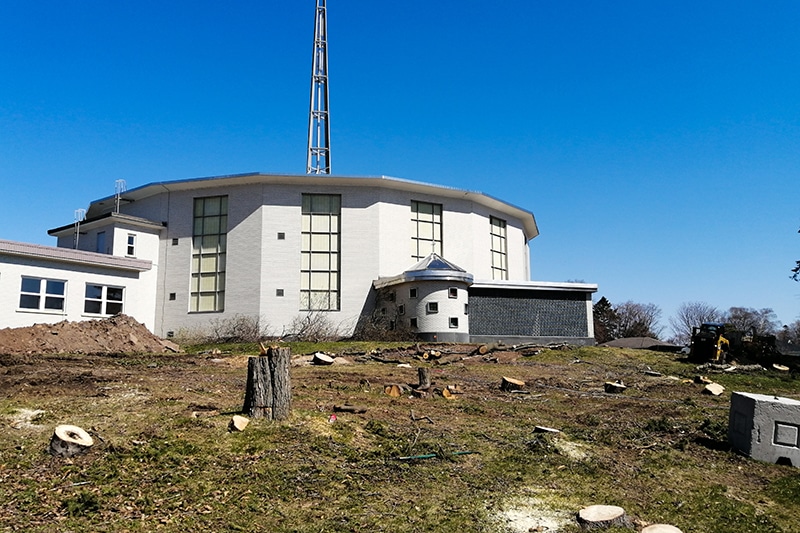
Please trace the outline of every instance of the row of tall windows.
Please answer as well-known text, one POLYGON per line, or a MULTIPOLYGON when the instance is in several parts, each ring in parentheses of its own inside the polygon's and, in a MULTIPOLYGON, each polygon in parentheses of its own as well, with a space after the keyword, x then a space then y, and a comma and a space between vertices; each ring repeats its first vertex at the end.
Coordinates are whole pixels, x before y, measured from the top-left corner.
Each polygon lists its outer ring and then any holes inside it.
MULTIPOLYGON (((50 312, 65 312, 67 281, 32 277, 22 277, 19 304, 20 309, 50 312)), ((123 312, 124 288, 120 287, 97 284, 86 284, 84 295, 84 313, 98 315, 113 315, 123 312)))
MULTIPOLYGON (((340 309, 341 229, 341 196, 325 194, 302 194, 301 227, 300 309, 304 311, 316 310, 331 311, 340 309)), ((228 196, 215 196, 194 199, 194 216, 190 300, 190 312, 220 311, 224 308, 228 203, 228 196)), ((433 252, 443 256, 442 205, 418 201, 411 201, 411 258, 419 261, 433 252)), ((491 266, 493 279, 508 279, 508 273, 505 220, 490 216, 491 266)))

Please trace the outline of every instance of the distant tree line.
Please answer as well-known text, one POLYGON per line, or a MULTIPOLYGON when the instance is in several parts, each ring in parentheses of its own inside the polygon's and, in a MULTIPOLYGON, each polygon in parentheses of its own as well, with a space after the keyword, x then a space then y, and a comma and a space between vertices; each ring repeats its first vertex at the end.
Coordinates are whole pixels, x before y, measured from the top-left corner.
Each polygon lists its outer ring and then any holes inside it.
MULTIPOLYGON (((760 335, 775 335, 780 341, 800 344, 800 319, 788 325, 781 326, 776 314, 771 308, 758 309, 742 307, 733 307, 724 311, 704 302, 685 302, 677 309, 676 314, 668 319, 671 335, 666 340, 678 345, 685 345, 689 343, 693 328, 707 322, 716 322, 726 324, 737 330, 751 332, 760 335)), ((615 306, 607 298, 603 297, 593 305, 595 337, 598 344, 621 338, 638 337, 651 337, 660 340, 664 329, 657 324, 663 311, 655 304, 644 304, 628 301, 615 306)))

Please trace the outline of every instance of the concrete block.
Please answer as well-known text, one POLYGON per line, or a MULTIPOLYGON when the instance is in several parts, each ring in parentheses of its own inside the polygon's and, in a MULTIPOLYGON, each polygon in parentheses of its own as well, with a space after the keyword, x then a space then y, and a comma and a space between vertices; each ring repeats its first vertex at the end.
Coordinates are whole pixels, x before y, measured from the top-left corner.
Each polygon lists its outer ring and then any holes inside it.
POLYGON ((792 399, 752 393, 734 392, 731 398, 728 437, 733 449, 757 460, 800 467, 800 401, 792 399))

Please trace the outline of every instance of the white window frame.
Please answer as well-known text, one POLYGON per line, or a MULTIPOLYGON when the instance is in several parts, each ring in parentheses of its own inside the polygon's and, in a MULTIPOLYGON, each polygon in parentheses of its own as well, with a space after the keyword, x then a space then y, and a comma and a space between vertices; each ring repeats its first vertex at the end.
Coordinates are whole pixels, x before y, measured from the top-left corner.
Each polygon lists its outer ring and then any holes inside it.
POLYGON ((59 314, 65 314, 66 310, 66 301, 67 281, 58 279, 44 278, 33 276, 22 276, 20 286, 19 310, 30 312, 39 312, 59 314), (36 298, 36 307, 29 305, 23 305, 24 301, 36 298), (34 292, 29 284, 34 281, 38 282, 38 290, 34 292), (60 307, 54 304, 60 301, 60 307), (61 292, 57 292, 60 286, 61 292))
POLYGON ((124 301, 125 287, 112 285, 108 285, 97 283, 86 283, 84 295, 84 305, 83 314, 94 316, 108 316, 123 313, 125 308, 124 301), (90 308, 98 305, 99 311, 90 308))
POLYGON ((127 234, 126 247, 126 257, 136 257, 136 234, 132 233, 127 234))

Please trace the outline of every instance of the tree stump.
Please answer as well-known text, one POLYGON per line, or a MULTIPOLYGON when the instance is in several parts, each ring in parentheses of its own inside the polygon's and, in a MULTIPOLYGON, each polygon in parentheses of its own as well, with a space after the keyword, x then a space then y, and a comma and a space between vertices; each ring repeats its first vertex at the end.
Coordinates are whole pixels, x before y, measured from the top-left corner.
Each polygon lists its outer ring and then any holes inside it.
POLYGON ((421 367, 418 370, 418 375, 419 383, 416 389, 430 389, 431 386, 430 369, 421 367))
POLYGON ((601 505, 593 505, 580 510, 577 516, 577 520, 583 529, 591 530, 592 529, 604 529, 616 526, 627 528, 632 526, 623 508, 617 506, 601 505))
POLYGON ((86 431, 79 427, 71 425, 60 425, 55 428, 54 434, 51 439, 49 449, 51 455, 60 457, 67 458, 86 453, 93 444, 93 439, 86 431))
POLYGON ((502 377, 500 389, 506 392, 521 390, 525 387, 526 383, 523 381, 507 377, 502 377))
POLYGON ((671 525, 663 524, 652 524, 642 529, 640 533, 682 533, 682 531, 676 527, 671 525))
POLYGON ((290 349, 283 347, 279 348, 271 347, 267 350, 266 355, 249 357, 248 362, 248 373, 243 412, 253 418, 266 418, 270 420, 281 420, 289 417, 291 400, 291 388, 289 372, 290 362, 290 349))
POLYGON ((321 352, 316 352, 312 359, 312 364, 317 365, 332 365, 334 362, 334 358, 328 355, 321 352))

